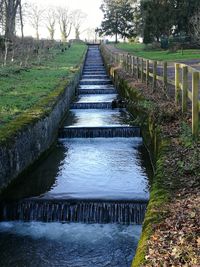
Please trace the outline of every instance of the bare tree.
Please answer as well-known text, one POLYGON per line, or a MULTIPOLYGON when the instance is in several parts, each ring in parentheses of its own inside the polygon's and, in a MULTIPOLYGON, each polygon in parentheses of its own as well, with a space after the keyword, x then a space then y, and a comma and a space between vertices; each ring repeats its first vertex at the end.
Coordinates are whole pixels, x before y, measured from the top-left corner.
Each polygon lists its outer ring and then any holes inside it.
POLYGON ((5 36, 1 39, 4 43, 3 50, 4 55, 3 62, 4 67, 7 63, 8 55, 10 50, 12 50, 12 58, 14 58, 13 43, 14 45, 16 30, 16 19, 19 8, 21 4, 21 0, 0 0, 0 21, 1 33, 5 36))
POLYGON ((200 41, 200 8, 198 8, 194 15, 190 18, 190 31, 191 31, 190 33, 192 37, 193 41, 197 42, 198 44, 200 41))
POLYGON ((39 41, 39 29, 43 20, 43 18, 44 10, 40 8, 36 5, 31 5, 30 7, 30 11, 29 16, 30 22, 32 26, 35 31, 37 41, 38 39, 39 41))
POLYGON ((46 26, 50 36, 51 41, 52 40, 54 40, 55 31, 56 21, 56 13, 55 9, 51 8, 49 8, 47 12, 46 19, 46 26))
POLYGON ((75 30, 75 38, 79 40, 80 38, 80 29, 82 25, 82 24, 86 18, 87 16, 86 14, 79 9, 77 9, 73 11, 72 14, 72 23, 75 30))
POLYGON ((20 0, 19 9, 19 13, 21 30, 21 36, 23 40, 24 38, 24 27, 23 14, 23 10, 21 1, 20 0))
POLYGON ((87 35, 87 40, 95 40, 96 38, 96 32, 94 28, 88 28, 85 30, 87 35))
POLYGON ((71 32, 72 26, 72 15, 68 7, 64 8, 59 7, 58 9, 57 7, 57 18, 59 23, 61 35, 61 39, 63 42, 67 42, 67 38, 68 38, 71 32))
POLYGON ((28 17, 27 14, 29 14, 29 8, 30 8, 27 4, 27 3, 22 0, 21 2, 20 0, 20 2, 16 16, 16 30, 19 31, 20 31, 22 40, 23 42, 24 36, 24 24, 28 17))
POLYGON ((0 28, 2 35, 4 31, 4 17, 5 19, 4 12, 4 0, 0 0, 0 28))
POLYGON ((19 8, 21 5, 21 0, 5 0, 1 1, 2 6, 3 10, 3 11, 2 15, 5 16, 5 37, 10 40, 12 40, 13 39, 15 34, 16 18, 17 12, 19 8))
POLYGON ((6 66, 7 62, 8 52, 10 42, 6 37, 5 39, 5 43, 4 41, 5 49, 4 57, 4 61, 3 65, 6 66))

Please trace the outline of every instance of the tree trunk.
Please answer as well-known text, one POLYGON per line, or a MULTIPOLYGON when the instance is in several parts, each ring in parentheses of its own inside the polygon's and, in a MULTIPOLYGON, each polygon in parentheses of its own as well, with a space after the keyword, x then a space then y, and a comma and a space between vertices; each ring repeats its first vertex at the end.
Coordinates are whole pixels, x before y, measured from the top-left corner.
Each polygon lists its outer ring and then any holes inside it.
POLYGON ((4 42, 5 48, 4 61, 4 66, 6 66, 7 62, 8 51, 9 45, 9 39, 8 41, 5 37, 5 44, 4 42))
POLYGON ((22 41, 24 38, 24 29, 23 31, 24 27, 23 20, 22 7, 21 2, 20 0, 19 7, 20 21, 21 29, 21 33, 22 41))
POLYGON ((52 42, 54 40, 54 36, 55 32, 54 29, 51 29, 50 34, 50 38, 52 42))
POLYGON ((36 30, 36 39, 39 40, 39 27, 37 27, 36 30))
POLYGON ((80 32, 78 27, 76 27, 75 30, 75 39, 80 40, 80 32))
POLYGON ((5 34, 5 38, 10 39, 8 40, 13 40, 15 33, 15 17, 11 16, 7 13, 6 16, 5 34))
POLYGON ((118 43, 118 35, 116 31, 115 36, 115 43, 118 43))
POLYGON ((9 0, 5 1, 5 37, 10 40, 12 40, 14 38, 15 32, 15 22, 16 18, 17 10, 21 1, 22 0, 9 0))

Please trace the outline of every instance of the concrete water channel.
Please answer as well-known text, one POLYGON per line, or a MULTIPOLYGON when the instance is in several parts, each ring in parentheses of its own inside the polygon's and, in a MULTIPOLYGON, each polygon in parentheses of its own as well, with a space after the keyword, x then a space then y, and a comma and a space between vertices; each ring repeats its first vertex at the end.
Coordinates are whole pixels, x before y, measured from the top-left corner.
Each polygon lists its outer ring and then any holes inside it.
POLYGON ((44 159, 23 179, 8 188, 1 197, 0 220, 0 266, 28 266, 88 267, 99 266, 130 267, 141 231, 141 225, 143 221, 147 202, 149 197, 149 183, 145 167, 142 163, 143 159, 142 150, 143 145, 139 127, 130 126, 130 116, 123 107, 116 90, 106 73, 98 46, 89 46, 78 90, 78 95, 69 112, 59 132, 59 139, 57 144, 48 156, 44 159))

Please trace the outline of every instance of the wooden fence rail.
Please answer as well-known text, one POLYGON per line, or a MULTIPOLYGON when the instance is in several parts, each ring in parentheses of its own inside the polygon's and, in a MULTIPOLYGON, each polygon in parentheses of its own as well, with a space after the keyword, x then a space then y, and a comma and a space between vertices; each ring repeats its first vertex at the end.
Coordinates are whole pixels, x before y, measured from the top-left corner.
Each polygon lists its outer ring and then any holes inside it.
POLYGON ((163 90, 167 91, 168 86, 174 87, 175 103, 178 105, 182 99, 182 112, 186 112, 188 108, 187 104, 189 99, 192 103, 192 132, 194 137, 197 137, 199 133, 199 119, 200 103, 199 98, 200 94, 199 91, 200 71, 197 70, 185 64, 178 63, 174 63, 170 72, 174 73, 174 77, 170 77, 168 74, 168 62, 159 61, 151 60, 135 56, 128 53, 124 53, 113 51, 106 45, 102 45, 101 48, 103 55, 107 60, 111 64, 115 64, 120 66, 133 76, 139 81, 148 85, 152 85, 153 90, 157 90, 157 81, 159 81, 162 85, 163 90))

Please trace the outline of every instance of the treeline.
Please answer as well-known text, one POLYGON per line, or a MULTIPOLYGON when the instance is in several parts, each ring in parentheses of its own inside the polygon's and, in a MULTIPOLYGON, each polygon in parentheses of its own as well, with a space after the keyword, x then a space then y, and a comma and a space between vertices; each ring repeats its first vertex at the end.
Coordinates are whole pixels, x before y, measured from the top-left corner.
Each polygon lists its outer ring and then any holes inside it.
POLYGON ((23 33, 23 25, 22 8, 22 4, 21 0, 0 0, 0 25, 1 35, 5 36, 6 39, 12 40, 16 30, 16 25, 17 19, 20 21, 22 33, 23 33))
POLYGON ((182 36, 180 35, 190 36, 194 42, 196 38, 195 27, 193 20, 195 16, 200 15, 198 11, 199 0, 153 0, 149 1, 145 0, 140 1, 141 24, 142 28, 141 34, 142 33, 144 37, 144 42, 146 43, 150 42, 155 39, 158 41, 163 36, 169 37, 170 35, 177 36, 182 36))
POLYGON ((143 36, 145 44, 154 41, 159 41, 163 36, 167 37, 172 36, 189 36, 193 42, 198 42, 200 39, 200 13, 199 0, 104 0, 101 9, 103 11, 104 17, 98 32, 102 35, 108 35, 115 36, 117 42, 117 37, 119 36, 123 38, 133 38, 137 36, 143 36))
POLYGON ((86 33, 95 35, 95 31, 91 29, 82 30, 82 25, 87 15, 79 9, 71 10, 67 7, 62 7, 58 6, 45 8, 25 0, 0 0, 0 66, 2 67, 10 65, 19 65, 25 67, 29 66, 32 61, 36 59, 37 64, 40 64, 43 58, 47 58, 52 57, 51 48, 58 48, 61 52, 65 52, 70 46, 68 42, 69 36, 74 29, 74 39, 80 39, 80 35, 82 31, 86 31, 86 33), (24 37, 24 27, 25 23, 31 25, 34 31, 34 38, 30 37, 24 37), (45 40, 40 38, 40 29, 46 27, 49 37, 45 40), (55 34, 60 32, 60 43, 55 43, 55 34))
MULTIPOLYGON (((35 32, 35 37, 38 41, 40 37, 40 27, 45 26, 49 34, 49 39, 54 40, 55 36, 55 32, 58 30, 60 33, 60 39, 64 42, 66 42, 73 28, 74 29, 75 35, 75 40, 80 38, 82 24, 86 18, 86 14, 79 9, 71 10, 67 7, 55 7, 43 8, 37 5, 28 3, 24 0, 0 0, 0 35, 6 39, 12 41, 16 38, 16 29, 21 29, 21 33, 22 39, 24 36, 24 27, 25 23, 31 25, 35 32)), ((91 33, 92 29, 86 29, 83 31, 87 31, 91 33)))

